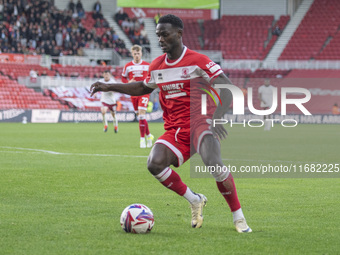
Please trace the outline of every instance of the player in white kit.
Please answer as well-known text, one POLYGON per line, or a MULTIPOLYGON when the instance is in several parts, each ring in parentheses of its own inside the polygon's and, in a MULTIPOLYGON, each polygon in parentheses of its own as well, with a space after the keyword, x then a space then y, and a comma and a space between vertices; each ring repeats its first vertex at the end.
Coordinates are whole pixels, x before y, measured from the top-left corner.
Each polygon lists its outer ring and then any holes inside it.
MULTIPOLYGON (((101 108, 101 112, 103 117, 104 131, 105 132, 107 132, 108 126, 106 115, 108 108, 113 118, 113 120, 114 130, 116 134, 118 131, 118 121, 116 117, 116 105, 117 107, 116 100, 114 94, 115 93, 111 91, 109 92, 102 92, 101 94, 101 98, 100 100, 102 105, 101 108)), ((115 79, 112 77, 109 70, 105 70, 103 73, 103 78, 98 81, 107 84, 112 83, 116 83, 115 79)))
MULTIPOLYGON (((265 79, 264 84, 265 85, 260 86, 258 90, 258 92, 259 98, 261 102, 260 106, 261 106, 263 110, 269 109, 272 105, 273 101, 273 88, 275 88, 271 85, 270 84, 270 79, 265 79)), ((271 121, 265 121, 270 118, 270 115, 266 115, 268 116, 264 116, 264 130, 268 131, 271 129, 271 125, 272 125, 271 121)))

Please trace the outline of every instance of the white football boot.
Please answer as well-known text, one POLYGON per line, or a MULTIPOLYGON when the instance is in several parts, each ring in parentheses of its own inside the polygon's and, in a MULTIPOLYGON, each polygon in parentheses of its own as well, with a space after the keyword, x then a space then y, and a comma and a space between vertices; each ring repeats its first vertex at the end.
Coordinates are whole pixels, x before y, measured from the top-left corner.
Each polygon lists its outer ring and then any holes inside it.
POLYGON ((191 205, 192 219, 191 224, 193 228, 199 228, 202 226, 203 222, 203 207, 206 206, 207 200, 207 198, 202 194, 196 194, 201 198, 199 202, 193 203, 191 205))

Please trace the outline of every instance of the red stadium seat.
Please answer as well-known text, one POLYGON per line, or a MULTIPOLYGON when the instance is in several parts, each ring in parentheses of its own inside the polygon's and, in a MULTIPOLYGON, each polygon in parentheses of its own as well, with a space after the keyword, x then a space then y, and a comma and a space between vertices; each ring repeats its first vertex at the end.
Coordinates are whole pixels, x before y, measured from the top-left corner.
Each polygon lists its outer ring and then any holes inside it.
MULTIPOLYGON (((337 41, 336 36, 338 33, 338 26, 340 23, 340 1, 336 0, 315 0, 296 31, 278 60, 294 59, 305 60, 309 60, 313 58, 318 59, 330 59, 335 56, 331 54, 332 50, 328 50, 334 45, 333 40, 337 41), (327 46, 326 43, 332 36, 334 37, 327 46)), ((337 53, 336 56, 340 57, 340 53, 337 53)))

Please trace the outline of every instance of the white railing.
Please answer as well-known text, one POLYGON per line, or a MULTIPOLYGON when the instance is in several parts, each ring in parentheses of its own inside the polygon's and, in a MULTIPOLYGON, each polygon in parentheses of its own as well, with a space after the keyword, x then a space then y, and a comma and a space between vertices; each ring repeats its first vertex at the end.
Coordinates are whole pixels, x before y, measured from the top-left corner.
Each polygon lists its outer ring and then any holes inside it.
POLYGON ((269 69, 285 69, 283 70, 292 69, 340 69, 340 61, 334 60, 336 61, 330 60, 320 60, 304 61, 298 60, 294 61, 290 60, 283 60, 285 61, 267 62, 263 62, 262 68, 269 69))
POLYGON ((83 50, 86 56, 91 59, 98 60, 112 60, 112 55, 114 50, 112 49, 88 49, 84 48, 83 50))
MULTIPOLYGON (((222 68, 227 69, 248 69, 252 70, 261 69, 279 69, 283 70, 296 69, 340 69, 340 60, 311 60, 307 61, 299 60, 286 60, 272 61, 250 60, 226 60, 222 58, 222 53, 219 51, 197 51, 207 56, 213 61, 221 63, 222 68)), ((50 68, 52 63, 58 63, 64 65, 82 66, 83 65, 91 66, 91 60, 110 60, 112 65, 122 66, 131 61, 131 58, 121 58, 119 54, 112 49, 102 49, 104 50, 96 49, 93 50, 89 49, 85 49, 85 51, 88 56, 67 56, 53 57, 46 55, 41 55, 40 65, 50 68)), ((146 54, 142 56, 146 62, 151 62, 150 55, 146 54)))
POLYGON ((52 87, 58 87, 62 86, 69 87, 85 87, 89 86, 95 82, 99 80, 98 79, 90 78, 81 78, 61 77, 52 77, 46 76, 44 77, 39 77, 41 90, 42 89, 52 87))
POLYGON ((249 69, 254 71, 260 67, 261 65, 261 61, 257 60, 223 60, 221 64, 222 68, 227 69, 249 69))

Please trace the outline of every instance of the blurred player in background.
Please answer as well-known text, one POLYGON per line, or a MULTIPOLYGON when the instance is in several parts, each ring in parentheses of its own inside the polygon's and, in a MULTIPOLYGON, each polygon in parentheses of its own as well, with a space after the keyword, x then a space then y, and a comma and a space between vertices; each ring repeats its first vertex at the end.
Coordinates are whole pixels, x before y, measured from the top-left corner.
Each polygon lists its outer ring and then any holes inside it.
MULTIPOLYGON (((114 94, 114 92, 110 91, 108 92, 102 92, 100 101, 101 101, 102 106, 101 107, 101 112, 103 117, 104 131, 105 132, 107 132, 108 128, 108 122, 106 117, 106 113, 109 108, 109 110, 113 118, 113 120, 114 130, 116 134, 118 131, 118 121, 116 117, 116 106, 117 106, 114 94)), ((116 83, 109 70, 105 70, 103 73, 103 78, 98 81, 105 84, 113 83, 116 83)))
POLYGON ((340 114, 340 110, 337 104, 338 103, 335 103, 332 108, 332 114, 336 115, 340 114))
MULTIPOLYGON (((133 45, 131 48, 131 53, 133 60, 125 65, 123 71, 122 75, 122 79, 123 83, 129 83, 139 81, 144 81, 147 75, 149 67, 149 63, 142 60, 142 47, 138 45, 133 45)), ((137 113, 137 117, 139 121, 140 139, 140 148, 152 147, 152 142, 154 138, 152 134, 150 133, 147 120, 146 119, 146 113, 148 105, 150 95, 144 95, 142 96, 132 96, 131 98, 135 112, 137 113)))
MULTIPOLYGON (((193 228, 200 228, 203 223, 203 209, 208 199, 202 194, 197 194, 184 184, 178 174, 170 166, 178 167, 188 160, 195 152, 199 153, 205 166, 219 166, 224 171, 210 171, 215 180, 218 189, 228 204, 233 216, 233 221, 237 232, 242 233, 253 232, 247 224, 237 194, 233 176, 223 162, 221 157, 220 140, 226 138, 227 133, 223 125, 211 125, 208 118, 201 115, 201 109, 195 105, 191 108, 190 95, 202 86, 200 82, 194 83, 195 79, 204 79, 208 84, 232 84, 223 72, 220 66, 212 61, 206 56, 191 50, 184 46, 182 41, 183 23, 179 17, 169 14, 160 18, 155 31, 164 54, 155 59, 150 65, 148 75, 144 81, 134 82, 127 84, 102 84, 97 82, 91 86, 92 95, 98 91, 115 91, 136 96, 150 93, 159 86, 160 90, 160 101, 163 111, 165 133, 155 142, 148 159, 148 170, 162 185, 183 197, 190 203, 192 216, 191 224, 193 228), (191 109, 193 112, 198 111, 200 117, 191 119, 191 109), (191 127, 193 121, 195 125, 191 127)), ((222 118, 228 109, 232 99, 231 91, 221 88, 221 102, 213 113, 211 117, 218 119, 222 118)), ((221 221, 220 217, 216 220, 221 221)))
MULTIPOLYGON (((258 90, 258 95, 261 102, 260 106, 261 106, 263 110, 267 110, 268 109, 272 106, 273 100, 273 90, 274 86, 270 85, 270 79, 265 79, 264 84, 265 85, 260 86, 258 90)), ((264 129, 265 131, 269 131, 271 128, 272 123, 271 121, 267 121, 267 119, 270 119, 271 115, 265 115, 264 118, 264 129)))

